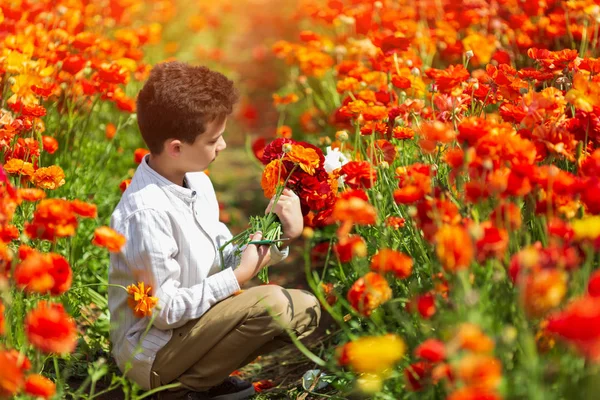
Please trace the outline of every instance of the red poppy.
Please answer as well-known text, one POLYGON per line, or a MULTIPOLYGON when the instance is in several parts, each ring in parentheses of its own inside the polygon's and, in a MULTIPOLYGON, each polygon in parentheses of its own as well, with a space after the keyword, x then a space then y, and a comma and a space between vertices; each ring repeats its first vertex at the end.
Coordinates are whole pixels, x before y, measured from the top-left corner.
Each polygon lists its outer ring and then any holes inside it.
POLYGON ((45 353, 70 353, 76 348, 77 335, 75 323, 73 320, 65 311, 62 304, 52 303, 45 301, 40 301, 35 308, 28 313, 25 320, 25 329, 29 342, 41 351, 45 353))

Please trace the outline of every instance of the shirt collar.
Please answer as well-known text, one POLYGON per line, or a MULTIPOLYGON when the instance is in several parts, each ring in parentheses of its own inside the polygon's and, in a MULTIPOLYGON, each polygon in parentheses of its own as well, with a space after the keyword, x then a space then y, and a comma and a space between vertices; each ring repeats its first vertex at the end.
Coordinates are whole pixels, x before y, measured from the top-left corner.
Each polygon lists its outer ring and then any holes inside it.
MULTIPOLYGON (((144 156, 140 164, 139 168, 145 177, 149 179, 163 189, 169 191, 186 202, 192 202, 196 200, 196 191, 190 188, 183 187, 172 182, 151 168, 148 163, 149 154, 144 156)), ((188 179, 186 173, 186 179, 189 185, 190 180, 188 179)))

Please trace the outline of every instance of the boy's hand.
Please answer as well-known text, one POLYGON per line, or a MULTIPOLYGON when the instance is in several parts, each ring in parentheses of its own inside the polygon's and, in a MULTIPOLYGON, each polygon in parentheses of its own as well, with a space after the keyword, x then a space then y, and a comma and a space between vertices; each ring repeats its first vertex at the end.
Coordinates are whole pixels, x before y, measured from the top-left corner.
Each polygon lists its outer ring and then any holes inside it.
MULTIPOLYGON (((301 235, 304 226, 299 197, 291 190, 286 188, 283 191, 277 202, 273 211, 279 218, 282 224, 283 232, 283 237, 293 240, 301 235)), ((265 214, 269 213, 272 209, 275 198, 274 196, 265 210, 265 214)))
MULTIPOLYGON (((246 247, 242 253, 240 264, 234 271, 236 277, 240 286, 241 286, 250 280, 259 273, 261 269, 268 265, 271 259, 270 252, 270 246, 266 245, 255 245, 251 244, 246 247)), ((261 240, 262 236, 262 232, 257 232, 249 237, 251 241, 261 240)))

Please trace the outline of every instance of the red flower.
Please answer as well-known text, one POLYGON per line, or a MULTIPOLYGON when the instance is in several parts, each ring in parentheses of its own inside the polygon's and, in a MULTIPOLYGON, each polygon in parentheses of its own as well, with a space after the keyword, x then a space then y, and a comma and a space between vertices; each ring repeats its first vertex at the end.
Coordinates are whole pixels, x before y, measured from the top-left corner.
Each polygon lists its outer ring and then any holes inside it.
POLYGON ((134 155, 134 161, 136 164, 140 164, 142 161, 145 155, 149 154, 150 153, 149 150, 143 148, 139 148, 135 150, 134 155))
POLYGON ((55 138, 48 136, 42 136, 43 146, 44 151, 45 151, 50 154, 52 154, 58 150, 59 145, 57 140, 55 138))
POLYGON ((28 375, 25 385, 25 393, 26 393, 33 397, 40 398, 48 399, 55 395, 56 390, 56 386, 50 379, 38 374, 28 375))
POLYGON ((70 353, 76 348, 77 335, 75 323, 69 315, 65 311, 62 304, 53 303, 49 303, 45 301, 40 301, 35 309, 34 309, 27 314, 25 322, 25 329, 29 342, 41 351, 45 353, 70 353))
POLYGON ((445 344, 439 340, 433 339, 429 339, 419 345, 415 350, 415 356, 419 357, 431 362, 436 363, 442 361, 446 358, 446 353, 445 344))
POLYGON ((412 364, 404 370, 404 374, 408 387, 412 391, 418 391, 422 389, 428 383, 431 373, 432 368, 431 364, 427 362, 420 361, 412 364))
POLYGON ((350 161, 341 168, 341 175, 345 175, 346 177, 344 181, 348 186, 354 189, 365 188, 371 188, 377 180, 377 172, 369 162, 365 161, 350 161))

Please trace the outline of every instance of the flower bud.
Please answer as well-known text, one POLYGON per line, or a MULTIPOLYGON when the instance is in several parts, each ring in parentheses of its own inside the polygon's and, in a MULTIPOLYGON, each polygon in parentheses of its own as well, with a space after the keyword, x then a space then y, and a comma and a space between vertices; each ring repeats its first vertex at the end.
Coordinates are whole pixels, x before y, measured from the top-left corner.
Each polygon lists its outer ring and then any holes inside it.
POLYGON ((285 153, 289 153, 292 149, 292 144, 288 143, 286 143, 282 145, 282 151, 285 153))
POLYGON ((349 138, 348 132, 344 130, 339 130, 341 131, 337 131, 335 135, 336 139, 340 141, 340 142, 344 142, 348 140, 349 138))
POLYGON ((310 239, 314 237, 314 230, 310 227, 306 227, 303 229, 302 236, 306 239, 310 239))
POLYGON ((465 55, 467 59, 469 59, 473 57, 474 56, 474 52, 471 50, 469 50, 465 52, 465 55))

